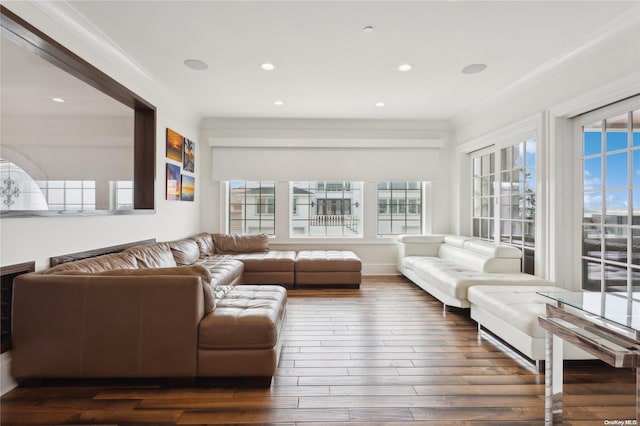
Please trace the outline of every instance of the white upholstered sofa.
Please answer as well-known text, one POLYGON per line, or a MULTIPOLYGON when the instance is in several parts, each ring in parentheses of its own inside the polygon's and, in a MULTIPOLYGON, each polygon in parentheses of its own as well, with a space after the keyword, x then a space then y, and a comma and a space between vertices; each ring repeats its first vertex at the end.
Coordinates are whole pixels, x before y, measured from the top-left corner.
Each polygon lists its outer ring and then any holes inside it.
POLYGON ((468 289, 475 285, 554 285, 549 281, 521 272, 521 251, 514 247, 463 236, 451 235, 400 235, 398 239, 398 255, 397 268, 399 272, 446 305, 468 309, 470 305, 467 295, 468 289))
MULTIPOLYGON (((461 308, 470 308, 470 317, 478 323, 478 329, 484 328, 496 335, 530 359, 537 362, 545 359, 544 331, 538 324, 538 316, 545 314, 547 298, 537 293, 543 291, 566 291, 556 286, 553 282, 521 272, 521 251, 514 247, 463 236, 451 235, 400 235, 398 239, 398 258, 397 267, 400 273, 425 290, 444 304, 461 308)), ((592 359, 592 356, 570 344, 565 344, 564 349, 564 359, 592 359)))

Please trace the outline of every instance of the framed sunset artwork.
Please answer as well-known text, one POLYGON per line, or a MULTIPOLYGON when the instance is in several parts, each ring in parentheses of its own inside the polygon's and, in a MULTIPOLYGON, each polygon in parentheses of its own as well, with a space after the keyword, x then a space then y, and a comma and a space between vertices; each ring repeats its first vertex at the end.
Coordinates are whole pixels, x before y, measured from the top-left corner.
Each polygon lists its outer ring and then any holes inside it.
POLYGON ((180 200, 181 194, 181 183, 180 179, 181 175, 180 166, 168 163, 166 165, 166 200, 180 200))
POLYGON ((194 201, 195 195, 195 178, 191 176, 186 175, 182 174, 181 177, 181 186, 180 199, 183 201, 194 201))
POLYGON ((177 162, 182 163, 183 157, 183 150, 184 138, 180 134, 169 128, 167 128, 166 133, 166 157, 177 162))

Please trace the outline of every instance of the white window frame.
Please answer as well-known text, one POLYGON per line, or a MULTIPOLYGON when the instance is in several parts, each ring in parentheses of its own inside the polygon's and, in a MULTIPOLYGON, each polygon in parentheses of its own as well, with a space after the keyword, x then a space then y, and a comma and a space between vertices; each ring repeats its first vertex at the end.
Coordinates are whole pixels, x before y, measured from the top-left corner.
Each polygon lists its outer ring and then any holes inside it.
MULTIPOLYGON (((335 239, 340 240, 359 239, 363 239, 365 235, 365 214, 366 210, 364 201, 366 188, 367 183, 360 181, 344 181, 345 187, 342 192, 351 192, 357 188, 360 196, 355 202, 351 202, 351 205, 355 205, 359 211, 358 215, 353 213, 347 216, 358 216, 356 221, 358 232, 353 235, 344 235, 344 228, 349 226, 343 224, 335 226, 342 226, 343 230, 343 235, 315 234, 294 234, 294 228, 295 222, 306 220, 300 216, 301 212, 305 204, 297 203, 295 213, 293 209, 293 203, 294 195, 293 190, 294 186, 294 182, 316 182, 320 188, 324 188, 325 193, 335 192, 333 191, 328 191, 329 184, 335 182, 341 182, 343 181, 309 180, 301 180, 299 181, 289 181, 289 199, 288 203, 289 207, 288 211, 289 225, 288 230, 290 239, 294 240, 309 239, 335 239)), ((326 215, 315 215, 318 216, 328 216, 326 215)), ((326 225, 317 225, 321 227, 326 225)), ((345 216, 343 215, 334 215, 337 216, 345 216)))
MULTIPOLYGON (((499 179, 497 170, 499 158, 499 150, 493 145, 470 153, 470 184, 471 196, 470 200, 471 204, 470 217, 470 235, 477 238, 486 239, 482 236, 474 236, 474 219, 478 219, 483 220, 487 218, 494 218, 489 223, 489 229, 493 224, 493 236, 488 240, 497 240, 496 232, 499 221, 499 196, 495 189, 499 184, 499 179), (475 212, 474 203, 475 199, 474 174, 474 164, 476 159, 481 159, 483 160, 493 154, 494 158, 494 169, 490 171, 487 175, 481 174, 482 178, 492 175, 494 175, 493 192, 490 198, 493 206, 489 206, 489 210, 493 207, 493 215, 475 217, 474 212, 475 212)), ((481 194, 480 198, 483 198, 481 194)))
MULTIPOLYGON (((260 232, 264 232, 271 237, 275 237, 277 230, 277 225, 275 217, 276 201, 276 192, 277 182, 274 180, 254 180, 235 179, 225 182, 225 196, 226 202, 224 203, 226 212, 225 215, 226 221, 224 229, 228 232, 232 232, 232 223, 231 210, 232 206, 231 199, 231 182, 244 182, 245 188, 246 188, 247 182, 259 182, 262 186, 262 183, 273 183, 273 187, 274 191, 272 196, 262 197, 266 200, 271 199, 274 201, 269 205, 273 206, 273 213, 268 213, 268 208, 269 204, 246 204, 246 198, 244 204, 242 204, 246 215, 249 212, 256 215, 258 221, 262 226, 262 222, 270 222, 273 226, 273 232, 271 233, 261 229, 260 232), (263 206, 266 208, 267 212, 261 212, 263 206)), ((243 234, 247 231, 246 227, 247 221, 246 217, 243 221, 243 234)))
MULTIPOLYGON (((375 219, 376 225, 376 234, 379 238, 392 237, 399 234, 390 233, 384 234, 379 234, 380 224, 380 214, 396 214, 405 216, 413 213, 408 211, 419 206, 420 213, 419 217, 420 223, 420 231, 416 234, 424 234, 426 226, 425 216, 426 194, 426 189, 427 183, 415 180, 398 180, 394 181, 382 181, 374 183, 376 194, 376 215, 375 219), (419 201, 414 199, 390 198, 392 203, 388 205, 385 212, 381 212, 378 204, 379 200, 379 191, 383 191, 387 190, 392 191, 391 184, 394 182, 401 182, 406 184, 408 190, 414 191, 418 190, 420 194, 420 203, 415 203, 411 204, 411 201, 419 201), (405 204, 406 212, 399 212, 399 200, 408 202, 405 204), (412 183, 418 183, 418 188, 412 188, 409 184, 412 183), (385 189, 380 189, 379 184, 388 184, 385 189), (396 201, 395 208, 393 202, 396 201)), ((393 220, 384 220, 390 223, 391 229, 393 229, 393 220)))
MULTIPOLYGON (((472 213, 473 205, 469 204, 472 200, 473 195, 472 178, 472 156, 495 151, 496 177, 496 185, 500 184, 501 149, 529 139, 536 139, 536 178, 535 251, 536 255, 534 267, 536 276, 547 277, 548 273, 547 250, 548 241, 547 237, 547 200, 548 192, 545 184, 547 164, 547 139, 544 114, 537 114, 528 118, 482 137, 461 145, 456 149, 464 158, 460 158, 460 165, 467 168, 463 174, 468 182, 462 182, 462 188, 466 187, 466 191, 461 191, 461 197, 466 197, 466 201, 461 198, 461 205, 468 205, 467 216, 461 216, 460 220, 465 221, 467 225, 461 228, 470 230, 468 235, 472 235, 472 213)), ((499 242, 500 238, 499 230, 500 218, 499 205, 494 205, 494 237, 492 241, 499 242)), ((499 203, 499 196, 493 201, 499 203)))
POLYGON ((116 210, 121 209, 129 209, 133 208, 133 203, 134 181, 122 181, 112 181, 111 189, 112 193, 111 195, 111 199, 116 210), (120 195, 123 192, 130 192, 131 203, 122 203, 120 195))
POLYGON ((53 210, 73 211, 96 210, 97 195, 96 192, 96 181, 82 180, 40 180, 36 181, 41 190, 48 205, 62 206, 62 209, 54 208, 53 210), (51 191, 62 191, 62 195, 63 199, 62 203, 54 203, 50 201, 51 191), (72 203, 68 200, 70 191, 80 191, 80 203, 72 203), (93 202, 85 202, 85 191, 93 191, 93 202), (55 182, 57 186, 51 187, 52 182, 55 182))
MULTIPOLYGON (((572 243, 573 276, 577 282, 573 284, 573 290, 581 290, 583 285, 582 268, 583 256, 582 251, 583 235, 582 231, 583 219, 583 196, 584 192, 583 165, 583 127, 610 118, 620 115, 633 110, 640 110, 640 96, 621 101, 608 106, 583 114, 572 119, 573 142, 572 146, 573 162, 573 185, 574 191, 572 220, 573 226, 572 232, 573 236, 572 243)), ((629 174, 628 189, 632 191, 632 180, 633 176, 632 159, 628 158, 630 165, 628 172, 629 174)), ((601 171, 603 182, 606 177, 606 165, 604 163, 601 171)), ((606 152, 604 130, 603 128, 602 153, 606 152)), ((631 279, 631 267, 627 267, 627 275, 628 283, 631 279)), ((601 276, 601 290, 604 290, 604 280, 601 276)), ((632 269, 640 271, 640 265, 632 269)), ((631 265, 629 259, 626 264, 631 265)), ((632 147, 632 141, 628 142, 632 147)), ((631 244, 627 245, 631 250, 631 244)))

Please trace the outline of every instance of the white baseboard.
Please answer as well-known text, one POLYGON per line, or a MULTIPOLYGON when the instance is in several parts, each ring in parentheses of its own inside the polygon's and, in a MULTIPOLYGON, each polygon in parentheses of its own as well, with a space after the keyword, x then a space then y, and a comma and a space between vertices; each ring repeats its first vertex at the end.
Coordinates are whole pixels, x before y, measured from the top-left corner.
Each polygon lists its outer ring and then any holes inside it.
POLYGON ((362 275, 398 275, 399 273, 395 264, 362 264, 362 275))
POLYGON ((11 359, 11 351, 2 354, 0 358, 0 395, 4 394, 17 386, 17 382, 13 378, 10 373, 11 359))

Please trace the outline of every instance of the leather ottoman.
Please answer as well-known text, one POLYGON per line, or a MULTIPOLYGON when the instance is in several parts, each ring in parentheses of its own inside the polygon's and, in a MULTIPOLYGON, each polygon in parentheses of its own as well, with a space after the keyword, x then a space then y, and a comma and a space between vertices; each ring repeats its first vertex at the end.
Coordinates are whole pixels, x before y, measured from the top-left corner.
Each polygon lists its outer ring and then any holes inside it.
POLYGON ((297 287, 308 287, 315 286, 359 288, 361 281, 361 272, 362 266, 360 258, 353 251, 339 250, 307 250, 298 252, 295 265, 295 281, 297 287))

